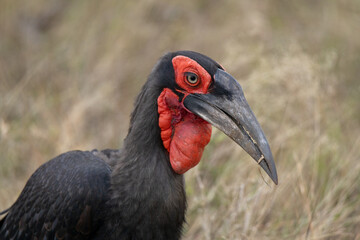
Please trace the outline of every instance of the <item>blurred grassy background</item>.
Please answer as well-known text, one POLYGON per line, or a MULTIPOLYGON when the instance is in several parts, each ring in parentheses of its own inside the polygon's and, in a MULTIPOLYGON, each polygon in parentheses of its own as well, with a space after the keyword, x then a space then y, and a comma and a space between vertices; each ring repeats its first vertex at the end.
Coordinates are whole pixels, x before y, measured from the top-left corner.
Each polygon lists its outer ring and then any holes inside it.
POLYGON ((360 5, 360 1, 297 1, 293 0, 199 1, 140 1, 90 0, 86 1, 54 0, 12 1, 0 0, 0 209, 5 209, 13 203, 29 177, 38 166, 62 152, 74 149, 88 150, 119 147, 126 134, 134 99, 158 58, 166 52, 183 49, 199 51, 220 62, 242 85, 249 102, 263 127, 272 148, 279 174, 279 185, 275 187, 255 163, 232 141, 216 130, 199 166, 186 173, 189 200, 188 219, 184 239, 360 239, 360 5))

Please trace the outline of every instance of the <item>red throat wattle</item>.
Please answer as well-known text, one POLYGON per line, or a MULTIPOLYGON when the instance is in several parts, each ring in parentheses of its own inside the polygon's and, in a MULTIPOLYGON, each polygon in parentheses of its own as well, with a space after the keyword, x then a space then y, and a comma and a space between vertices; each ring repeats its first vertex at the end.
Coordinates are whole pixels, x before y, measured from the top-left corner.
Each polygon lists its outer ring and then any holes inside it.
MULTIPOLYGON (((205 147, 209 142, 211 137, 211 125, 207 122, 184 108, 183 102, 179 102, 179 97, 172 90, 165 88, 158 98, 159 126, 161 130, 161 137, 164 146, 169 153, 170 162, 173 169, 177 174, 182 174, 198 164, 202 156, 203 151, 205 147)), ((175 90, 184 94, 184 100, 188 94, 196 93, 199 94, 206 94, 211 83, 211 77, 207 71, 199 64, 195 61, 185 56, 175 56, 172 60, 175 76, 175 81, 181 90, 175 90)))
POLYGON ((164 146, 169 151, 170 162, 173 169, 177 174, 182 174, 198 164, 201 158, 204 149, 210 140, 211 136, 211 125, 202 119, 186 110, 179 101, 178 96, 169 89, 165 88, 162 92, 158 99, 159 125, 161 132, 161 136, 164 146))

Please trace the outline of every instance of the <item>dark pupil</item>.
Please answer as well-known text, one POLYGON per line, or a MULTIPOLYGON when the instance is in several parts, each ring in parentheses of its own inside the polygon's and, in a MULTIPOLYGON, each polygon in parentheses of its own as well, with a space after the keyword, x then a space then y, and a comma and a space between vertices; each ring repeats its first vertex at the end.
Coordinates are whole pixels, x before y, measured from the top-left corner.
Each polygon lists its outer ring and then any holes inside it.
POLYGON ((192 83, 196 82, 197 80, 197 76, 192 74, 188 76, 188 80, 192 83))

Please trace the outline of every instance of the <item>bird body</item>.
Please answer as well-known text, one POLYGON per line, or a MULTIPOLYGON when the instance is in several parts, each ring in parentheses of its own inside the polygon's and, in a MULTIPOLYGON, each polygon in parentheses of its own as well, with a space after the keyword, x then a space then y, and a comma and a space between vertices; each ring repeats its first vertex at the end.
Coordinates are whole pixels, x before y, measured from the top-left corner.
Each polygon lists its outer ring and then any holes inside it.
POLYGON ((166 54, 157 63, 137 98, 130 122, 130 127, 121 150, 87 151, 73 151, 62 154, 44 164, 31 176, 19 197, 0 222, 0 239, 161 239, 180 239, 185 218, 186 206, 186 199, 183 173, 199 163, 203 151, 211 136, 211 124, 217 127, 239 144, 254 158, 277 184, 276 171, 269 146, 256 119, 247 104, 240 86, 221 66, 211 59, 201 54, 189 51, 180 51, 166 54))

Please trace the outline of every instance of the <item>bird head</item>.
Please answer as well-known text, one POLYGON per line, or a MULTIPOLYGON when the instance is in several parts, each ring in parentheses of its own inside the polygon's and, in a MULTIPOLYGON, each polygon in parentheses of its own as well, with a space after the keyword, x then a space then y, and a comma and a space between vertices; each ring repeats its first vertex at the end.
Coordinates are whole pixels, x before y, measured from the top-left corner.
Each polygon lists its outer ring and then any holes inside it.
POLYGON ((265 171, 276 184, 278 180, 274 160, 267 140, 255 116, 246 100, 240 84, 219 64, 205 55, 190 51, 180 51, 165 55, 154 69, 153 73, 164 74, 160 76, 152 76, 160 81, 156 84, 162 89, 157 101, 159 120, 158 124, 161 130, 161 137, 164 147, 169 153, 169 157, 172 168, 176 173, 182 174, 199 163, 204 149, 211 137, 211 125, 222 131, 245 150, 265 171))

